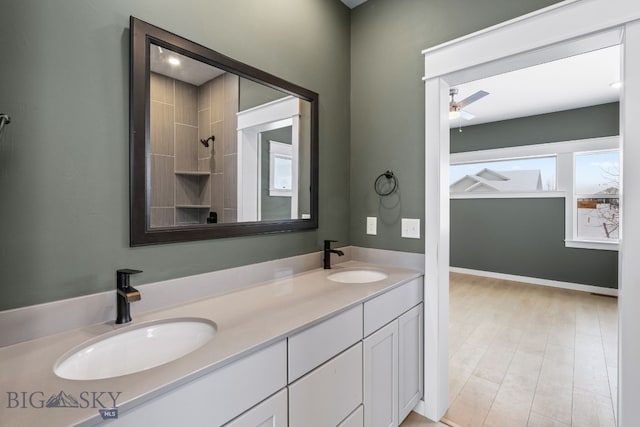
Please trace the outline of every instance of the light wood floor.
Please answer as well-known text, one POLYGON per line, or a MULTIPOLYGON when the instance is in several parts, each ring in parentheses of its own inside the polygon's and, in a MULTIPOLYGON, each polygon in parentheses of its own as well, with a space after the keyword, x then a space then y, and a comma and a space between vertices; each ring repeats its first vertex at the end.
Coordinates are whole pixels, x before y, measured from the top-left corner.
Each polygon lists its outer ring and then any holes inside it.
MULTIPOLYGON (((617 375, 617 299, 585 293, 452 273, 450 284, 449 375, 450 407, 445 417, 453 425, 495 427, 539 426, 566 427, 615 426, 617 375)), ((412 413, 412 418, 405 421, 403 427, 437 426, 412 413)))

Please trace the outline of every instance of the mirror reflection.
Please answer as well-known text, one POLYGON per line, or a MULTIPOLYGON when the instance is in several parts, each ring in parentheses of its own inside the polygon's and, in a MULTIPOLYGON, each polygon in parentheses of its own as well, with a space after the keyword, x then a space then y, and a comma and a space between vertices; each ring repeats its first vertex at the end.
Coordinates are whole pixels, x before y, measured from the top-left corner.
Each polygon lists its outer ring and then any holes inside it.
POLYGON ((150 70, 149 79, 149 136, 147 158, 149 174, 147 192, 149 211, 147 218, 149 228, 169 228, 187 226, 311 218, 311 104, 307 101, 183 55, 164 47, 151 43, 149 47, 150 70))

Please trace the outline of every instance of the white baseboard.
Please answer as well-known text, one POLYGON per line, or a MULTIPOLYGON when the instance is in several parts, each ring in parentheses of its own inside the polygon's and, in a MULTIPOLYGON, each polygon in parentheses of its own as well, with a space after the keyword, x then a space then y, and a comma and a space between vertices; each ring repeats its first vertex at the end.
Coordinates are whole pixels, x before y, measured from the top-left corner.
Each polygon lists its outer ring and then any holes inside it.
POLYGON ((491 278, 521 282, 531 284, 558 288, 585 292, 618 297, 618 289, 608 288, 590 285, 579 284, 545 279, 522 276, 500 273, 456 267, 450 267, 450 272, 459 273, 491 278))
POLYGON ((425 412, 426 414, 426 405, 424 400, 422 398, 421 401, 420 399, 414 408, 413 407, 413 412, 415 412, 422 416, 426 417, 425 412))

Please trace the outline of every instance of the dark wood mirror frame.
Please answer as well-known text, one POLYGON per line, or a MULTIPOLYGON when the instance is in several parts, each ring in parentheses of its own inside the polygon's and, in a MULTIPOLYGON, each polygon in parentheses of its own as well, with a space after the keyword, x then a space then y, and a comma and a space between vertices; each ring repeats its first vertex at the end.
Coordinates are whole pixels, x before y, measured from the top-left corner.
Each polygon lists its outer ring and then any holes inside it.
POLYGON ((248 65, 235 60, 208 48, 135 18, 131 16, 130 21, 131 40, 130 57, 130 246, 136 246, 222 238, 313 229, 318 227, 318 94, 248 65), (150 228, 149 223, 150 208, 149 201, 150 167, 149 160, 150 122, 149 91, 150 59, 149 51, 151 43, 173 51, 309 102, 311 111, 310 160, 310 219, 292 219, 181 226, 161 228, 150 228))

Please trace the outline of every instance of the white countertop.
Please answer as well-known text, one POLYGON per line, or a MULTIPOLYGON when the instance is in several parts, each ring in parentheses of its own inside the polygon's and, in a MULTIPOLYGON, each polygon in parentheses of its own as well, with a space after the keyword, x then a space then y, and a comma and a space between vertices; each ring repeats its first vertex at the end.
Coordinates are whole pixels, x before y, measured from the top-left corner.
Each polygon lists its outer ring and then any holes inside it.
MULTIPOLYGON (((64 426, 87 422, 91 424, 102 421, 96 408, 32 408, 29 399, 32 395, 33 407, 61 391, 78 397, 83 392, 106 392, 121 393, 117 398, 117 407, 123 411, 193 379, 219 368, 247 354, 293 334, 357 304, 361 303, 421 275, 422 271, 350 261, 334 265, 332 270, 318 269, 261 284, 238 291, 136 316, 131 323, 124 325, 108 322, 0 348, 0 418, 3 426, 20 426, 37 425, 64 426), (217 331, 214 339, 197 350, 169 363, 136 373, 108 379, 84 381, 61 379, 54 374, 53 366, 62 355, 85 342, 115 329, 137 327, 146 322, 175 318, 194 318, 205 318, 216 323, 217 331), (326 278, 329 274, 346 269, 363 267, 380 270, 388 274, 387 278, 376 282, 359 284, 334 282, 326 278), (23 406, 23 396, 28 401, 23 406)), ((106 404, 112 399, 105 397, 100 400, 106 404)))

